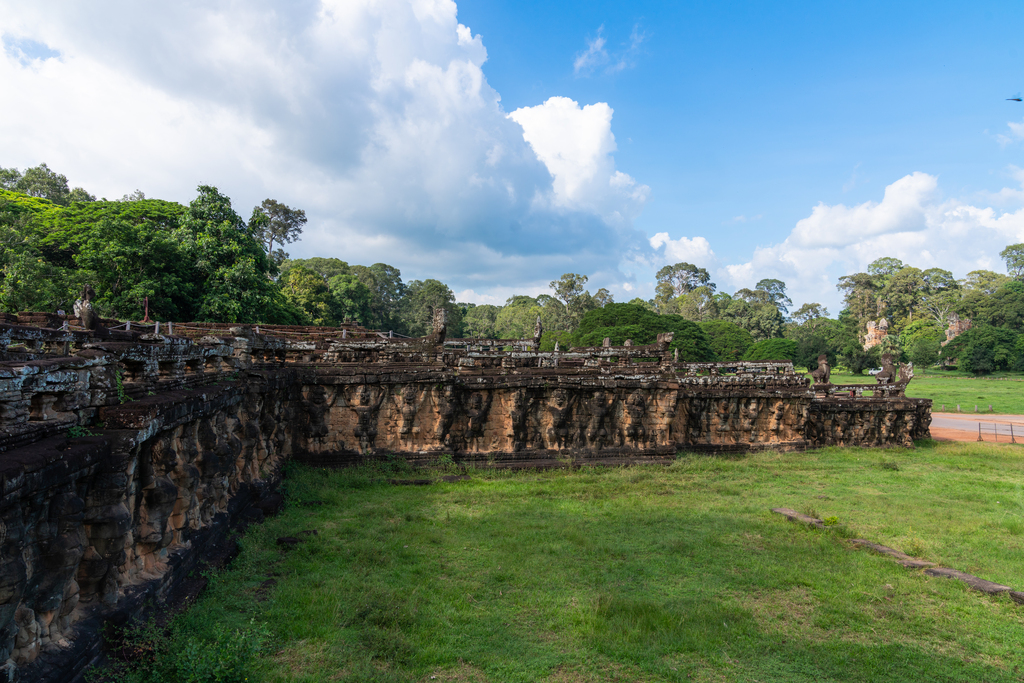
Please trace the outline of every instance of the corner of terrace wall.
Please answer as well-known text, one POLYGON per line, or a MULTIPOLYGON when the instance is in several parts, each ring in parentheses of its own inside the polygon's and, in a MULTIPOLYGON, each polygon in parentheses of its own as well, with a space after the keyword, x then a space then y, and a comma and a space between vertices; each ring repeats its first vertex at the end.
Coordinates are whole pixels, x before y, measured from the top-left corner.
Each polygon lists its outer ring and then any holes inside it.
POLYGON ((870 388, 829 385, 827 367, 810 383, 785 362, 735 363, 678 363, 669 350, 669 336, 651 345, 540 352, 533 340, 453 340, 438 332, 424 339, 396 340, 353 326, 337 329, 176 323, 173 336, 146 329, 87 331, 0 324, 0 662, 23 680, 72 680, 99 656, 103 624, 126 624, 151 604, 173 604, 197 585, 188 577, 201 562, 216 564, 230 559, 228 531, 259 519, 282 503, 273 490, 284 460, 293 458, 318 465, 340 466, 390 454, 425 464, 446 453, 461 462, 500 467, 537 467, 592 463, 669 462, 680 449, 713 453, 803 449, 827 445, 907 446, 929 434, 930 401, 905 398, 903 377, 870 388))

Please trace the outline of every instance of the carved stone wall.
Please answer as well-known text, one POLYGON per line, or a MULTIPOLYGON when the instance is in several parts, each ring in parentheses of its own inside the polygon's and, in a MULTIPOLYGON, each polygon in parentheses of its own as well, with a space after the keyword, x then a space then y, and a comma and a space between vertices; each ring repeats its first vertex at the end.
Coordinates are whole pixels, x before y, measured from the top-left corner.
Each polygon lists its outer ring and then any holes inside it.
POLYGON ((497 377, 466 379, 439 376, 418 380, 398 377, 389 382, 362 374, 355 377, 322 376, 302 386, 303 426, 296 443, 297 457, 319 464, 338 464, 386 453, 400 454, 416 462, 447 453, 462 461, 534 464, 541 460, 606 462, 671 457, 680 450, 715 452, 765 449, 797 450, 820 445, 908 446, 928 430, 919 416, 920 400, 903 398, 818 398, 801 388, 735 383, 727 376, 718 386, 706 382, 679 380, 646 382, 627 379, 543 381, 535 378, 497 377))
POLYGON ((123 623, 149 602, 173 601, 187 585, 199 559, 225 553, 229 528, 258 518, 274 505, 270 492, 282 461, 291 457, 322 465, 340 465, 396 453, 420 463, 450 453, 456 461, 509 467, 667 461, 679 451, 729 452, 764 449, 797 450, 824 445, 905 446, 928 435, 931 401, 904 397, 905 382, 871 387, 808 383, 788 362, 678 364, 668 351, 669 337, 651 345, 538 352, 530 340, 446 340, 440 337, 401 341, 345 328, 308 338, 271 337, 244 326, 230 329, 230 336, 189 339, 136 330, 88 332, 0 325, 0 680, 72 680, 97 654, 104 622, 123 623))
POLYGON ((163 394, 100 409, 99 416, 105 427, 101 436, 47 438, 0 454, 0 482, 4 486, 0 510, 0 660, 19 667, 22 680, 69 680, 98 653, 100 624, 114 616, 140 611, 146 598, 165 599, 204 555, 224 543, 229 526, 242 520, 245 506, 269 490, 269 484, 292 447, 292 433, 287 428, 288 383, 249 381, 163 394))

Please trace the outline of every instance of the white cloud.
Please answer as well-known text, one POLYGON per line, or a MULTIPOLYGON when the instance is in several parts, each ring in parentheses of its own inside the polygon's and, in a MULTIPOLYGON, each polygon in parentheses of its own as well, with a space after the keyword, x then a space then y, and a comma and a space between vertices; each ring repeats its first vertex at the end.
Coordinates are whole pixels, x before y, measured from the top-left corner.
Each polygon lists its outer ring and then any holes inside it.
POLYGON ((615 169, 612 154, 617 147, 611 130, 612 109, 605 103, 581 106, 567 97, 552 97, 539 106, 519 108, 508 116, 522 126, 524 137, 553 177, 553 201, 556 206, 596 212, 613 224, 627 223, 638 214, 649 195, 649 187, 637 184, 632 177, 615 169))
MULTIPOLYGON (((835 285, 841 275, 863 271, 870 262, 889 255, 919 268, 939 267, 952 271, 958 278, 975 269, 1004 270, 996 255, 1006 244, 1024 241, 1024 208, 1009 212, 999 212, 990 207, 981 207, 956 199, 943 200, 939 197, 937 178, 923 173, 913 173, 889 185, 881 202, 867 202, 853 207, 820 204, 812 209, 810 217, 800 220, 784 242, 755 249, 749 262, 726 265, 718 274, 734 288, 750 287, 763 278, 775 277, 786 281, 795 302, 820 302, 838 311, 840 297, 835 285)), ((1011 197, 1016 190, 1006 190, 996 195, 1011 197)))
POLYGON ((614 63, 606 69, 606 73, 616 73, 632 67, 636 65, 636 60, 639 54, 640 47, 646 39, 646 34, 640 30, 639 24, 633 26, 628 46, 619 54, 614 63))
POLYGON ((532 282, 563 272, 614 269, 622 252, 638 241, 631 222, 643 206, 648 189, 614 167, 610 107, 603 103, 566 107, 557 98, 523 113, 524 126, 509 118, 482 71, 488 55, 480 37, 458 22, 455 2, 448 0, 262 0, 205 4, 113 2, 63 5, 59 13, 39 4, 0 0, 0 28, 5 48, 0 58, 0 82, 18 95, 18 107, 0 107, 0 128, 6 131, 3 165, 32 166, 44 161, 93 193, 114 198, 140 187, 147 195, 188 202, 199 182, 214 184, 233 198, 241 214, 268 196, 305 209, 310 219, 303 241, 291 246, 293 256, 336 255, 358 264, 381 260, 400 266, 407 277, 439 277, 464 288, 532 282), (19 46, 42 45, 58 58, 33 58, 19 46), (572 139, 562 146, 549 137, 554 131, 572 139), (530 126, 537 144, 523 137, 530 126))
POLYGON ((582 72, 588 72, 600 65, 607 63, 609 59, 608 53, 604 48, 606 41, 602 35, 603 25, 598 28, 596 37, 592 39, 587 39, 588 46, 586 50, 576 54, 574 61, 574 72, 578 75, 582 72))
POLYGON ((573 64, 575 76, 592 74, 598 67, 606 65, 603 73, 614 74, 635 66, 641 46, 647 37, 638 24, 634 24, 628 42, 616 53, 612 56, 606 48, 607 42, 603 35, 604 25, 600 26, 595 37, 586 39, 587 49, 576 54, 573 64))
POLYGON ((852 207, 841 204, 830 206, 821 203, 813 209, 811 216, 798 222, 790 238, 794 243, 804 247, 828 246, 839 247, 855 243, 867 237, 895 232, 925 229, 925 205, 932 197, 937 186, 937 178, 924 173, 916 172, 897 181, 886 188, 882 202, 876 203, 871 201, 852 207))
POLYGON ((649 239, 650 246, 656 252, 655 259, 667 263, 686 262, 705 267, 713 264, 716 260, 715 255, 707 239, 699 236, 693 238, 681 237, 676 240, 672 240, 667 232, 660 232, 649 239), (660 254, 656 253, 663 248, 660 254))

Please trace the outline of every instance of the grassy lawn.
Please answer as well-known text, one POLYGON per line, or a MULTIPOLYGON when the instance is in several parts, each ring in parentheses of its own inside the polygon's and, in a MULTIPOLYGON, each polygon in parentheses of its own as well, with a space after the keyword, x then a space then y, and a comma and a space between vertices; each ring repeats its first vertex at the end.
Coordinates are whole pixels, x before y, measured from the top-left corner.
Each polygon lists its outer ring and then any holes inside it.
MULTIPOLYGON (((973 413, 976 404, 980 412, 988 412, 988 406, 992 405, 994 413, 1009 414, 1024 414, 1024 373, 1002 372, 980 377, 961 372, 932 369, 920 370, 915 368, 915 377, 908 386, 907 395, 916 398, 929 398, 933 400, 934 410, 939 413, 943 404, 947 412, 955 412, 958 403, 964 413, 973 413)), ((830 380, 836 384, 875 384, 875 378, 869 375, 852 375, 847 373, 833 372, 830 380)))
POLYGON ((796 454, 765 453, 734 459, 682 455, 673 465, 534 472, 472 471, 469 481, 425 486, 392 486, 380 482, 392 473, 369 469, 331 471, 294 468, 286 480, 289 505, 282 514, 245 535, 242 555, 175 624, 179 637, 208 638, 256 620, 267 625, 271 644, 251 680, 270 681, 886 681, 1023 681, 1024 606, 968 590, 961 582, 927 576, 850 545, 848 538, 862 537, 1024 590, 1024 447, 926 442, 915 450, 828 449, 796 454), (796 525, 768 511, 780 505, 840 521, 824 531, 796 525), (291 550, 281 550, 274 540, 315 530, 291 550))

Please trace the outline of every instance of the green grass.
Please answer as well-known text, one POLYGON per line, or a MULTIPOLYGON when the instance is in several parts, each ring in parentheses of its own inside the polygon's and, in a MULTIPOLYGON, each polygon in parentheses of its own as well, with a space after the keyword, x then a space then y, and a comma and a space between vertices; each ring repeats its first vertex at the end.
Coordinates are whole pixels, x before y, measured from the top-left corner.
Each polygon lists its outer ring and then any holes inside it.
POLYGON ((993 597, 968 590, 962 583, 905 569, 886 558, 852 548, 849 537, 864 537, 993 580, 1024 589, 1024 448, 997 445, 923 442, 916 450, 827 449, 797 454, 766 453, 735 459, 682 455, 673 465, 535 472, 475 471, 467 482, 426 486, 385 486, 380 470, 291 470, 286 481, 289 504, 283 514, 254 529, 243 539, 244 552, 177 623, 177 633, 201 637, 258 621, 267 625, 273 646, 261 662, 260 681, 886 681, 1020 681, 1024 610, 1004 595, 993 597), (824 531, 800 526, 768 511, 781 505, 840 522, 824 531), (316 530, 293 550, 279 550, 275 538, 316 530))
MULTIPOLYGON (((908 386, 907 395, 911 397, 932 399, 935 412, 939 412, 944 404, 946 412, 956 412, 956 405, 960 404, 962 413, 973 413, 977 404, 979 412, 987 413, 989 404, 993 408, 992 412, 1000 414, 1024 414, 1024 373, 1004 372, 978 377, 962 372, 933 369, 921 370, 916 369, 914 378, 908 386)), ((836 384, 875 384, 875 378, 867 374, 861 375, 833 372, 830 380, 836 384)))

